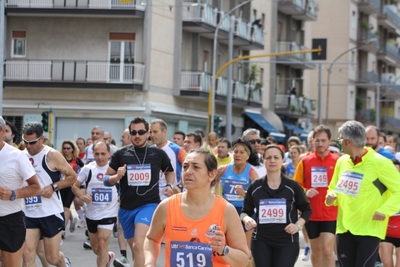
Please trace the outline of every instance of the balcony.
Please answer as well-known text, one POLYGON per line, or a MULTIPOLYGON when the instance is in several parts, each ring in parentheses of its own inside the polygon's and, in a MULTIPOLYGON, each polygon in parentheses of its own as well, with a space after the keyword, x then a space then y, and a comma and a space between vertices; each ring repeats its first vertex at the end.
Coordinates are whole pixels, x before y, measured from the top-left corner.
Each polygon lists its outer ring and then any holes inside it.
POLYGON ((400 119, 396 118, 392 116, 384 115, 381 119, 381 130, 394 132, 399 133, 400 131, 400 119))
POLYGON ((183 3, 182 13, 183 29, 186 31, 199 34, 203 37, 209 39, 214 39, 214 35, 218 24, 223 19, 218 32, 218 37, 223 44, 228 44, 228 36, 231 25, 233 25, 234 31, 234 45, 250 50, 253 49, 263 49, 264 47, 265 31, 261 28, 254 26, 240 18, 237 18, 232 15, 230 16, 224 11, 219 10, 207 4, 183 3))
POLYGON ((383 9, 383 12, 379 15, 378 20, 378 24, 384 28, 387 29, 392 32, 397 32, 395 33, 400 34, 400 17, 398 13, 397 7, 394 5, 385 5, 383 9))
POLYGON ((363 110, 356 110, 356 114, 355 119, 360 122, 365 123, 371 123, 375 122, 376 118, 376 110, 374 109, 365 109, 363 110))
POLYGON ((360 12, 367 14, 377 14, 380 12, 381 6, 380 0, 357 0, 358 4, 358 8, 360 12))
POLYGON ((97 16, 101 15, 103 17, 131 17, 144 18, 144 14, 147 2, 147 0, 132 0, 128 1, 112 0, 7 0, 6 5, 6 15, 33 14, 41 15, 50 14, 84 16, 97 16))
POLYGON ((368 30, 363 29, 359 31, 357 43, 358 49, 364 51, 372 53, 377 53, 379 49, 379 36, 375 33, 369 30, 368 30))
POLYGON ((298 20, 307 21, 316 21, 317 19, 318 4, 313 0, 277 0, 278 2, 278 11, 282 13, 287 15, 291 15, 294 19, 298 20))
POLYGON ((375 73, 370 71, 361 70, 358 72, 358 76, 357 83, 360 84, 356 86, 361 87, 363 87, 362 84, 365 84, 367 89, 370 88, 371 88, 370 84, 375 84, 379 82, 379 75, 375 73))
POLYGON ((39 86, 43 87, 92 88, 103 88, 142 89, 144 75, 145 69, 145 65, 140 63, 128 64, 124 63, 118 64, 113 64, 109 62, 83 61, 76 61, 56 60, 48 61, 26 60, 17 61, 11 60, 7 60, 4 64, 4 86, 35 87, 39 86))
MULTIPOLYGON (((288 62, 288 63, 292 68, 305 69, 314 69, 315 65, 312 61, 311 57, 311 53, 302 53, 300 54, 285 55, 279 56, 277 57, 277 61, 281 61, 288 62)), ((307 48, 301 45, 299 45, 293 42, 288 42, 280 41, 282 42, 277 42, 277 51, 275 52, 286 52, 303 50, 307 50, 310 48, 307 48)), ((283 64, 285 63, 281 63, 279 64, 283 64)))
POLYGON ((389 43, 391 42, 386 42, 384 47, 381 47, 377 55, 378 59, 384 61, 385 63, 394 67, 397 67, 400 61, 400 55, 399 50, 396 45, 389 43))
MULTIPOLYGON (((201 101, 208 102, 209 92, 212 78, 211 74, 203 72, 190 72, 186 71, 181 73, 181 83, 180 94, 181 96, 199 100, 201 101)), ((255 86, 239 81, 233 81, 232 104, 233 106, 242 107, 252 106, 253 107, 261 107, 262 97, 262 88, 255 88, 255 86)), ((228 88, 228 79, 224 77, 218 77, 215 90, 215 102, 217 103, 226 104, 228 88)))
POLYGON ((275 95, 275 100, 274 105, 275 111, 278 115, 290 117, 295 118, 313 118, 315 113, 316 107, 316 100, 307 99, 303 97, 298 97, 294 95, 281 95, 277 94, 279 95, 275 95))

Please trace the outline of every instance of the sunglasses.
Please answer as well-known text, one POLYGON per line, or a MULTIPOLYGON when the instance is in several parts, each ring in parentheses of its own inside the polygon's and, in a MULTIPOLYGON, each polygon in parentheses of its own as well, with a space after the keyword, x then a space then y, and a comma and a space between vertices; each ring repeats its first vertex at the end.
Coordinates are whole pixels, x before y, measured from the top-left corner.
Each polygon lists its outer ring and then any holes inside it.
POLYGON ((63 147, 63 150, 68 150, 72 149, 72 147, 63 147))
POLYGON ((23 138, 21 139, 23 140, 25 144, 33 145, 37 143, 41 138, 42 137, 38 137, 37 139, 29 141, 23 138))
POLYGON ((256 143, 260 144, 261 143, 261 139, 251 139, 253 140, 248 140, 251 144, 255 144, 256 143))
POLYGON ((136 131, 137 130, 133 130, 129 133, 133 136, 136 136, 138 134, 141 136, 147 133, 149 131, 144 130, 140 130, 136 131))

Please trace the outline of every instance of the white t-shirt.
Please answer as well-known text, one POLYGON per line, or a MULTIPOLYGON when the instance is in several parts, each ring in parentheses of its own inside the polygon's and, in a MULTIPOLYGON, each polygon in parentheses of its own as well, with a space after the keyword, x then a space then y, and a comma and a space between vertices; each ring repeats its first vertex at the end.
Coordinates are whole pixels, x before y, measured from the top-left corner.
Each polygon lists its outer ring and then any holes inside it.
POLYGON ((95 161, 89 164, 84 166, 78 176, 78 180, 82 183, 87 183, 88 179, 89 180, 88 184, 86 188, 87 194, 92 194, 92 201, 87 205, 86 212, 86 217, 92 220, 99 220, 112 217, 117 217, 118 209, 118 195, 117 190, 115 186, 110 187, 104 186, 104 177, 106 172, 108 168, 108 164, 104 166, 99 167, 95 161))
MULTIPOLYGON (((30 178, 35 175, 35 171, 32 166, 32 165, 26 156, 20 150, 5 143, 4 147, 0 151, 0 160, 1 164, 0 173, 0 186, 6 186, 12 190, 15 190, 21 188, 24 182, 30 178)), ((22 210, 24 206, 24 199, 17 199, 13 201, 8 201, 0 200, 0 216, 8 215, 22 210)))
MULTIPOLYGON (((174 151, 170 146, 170 141, 168 141, 166 145, 161 148, 163 150, 167 153, 168 156, 175 171, 175 175, 177 172, 176 173, 177 160, 177 156, 174 151)), ((159 192, 160 198, 162 200, 167 198, 168 197, 163 194, 163 191, 165 188, 167 184, 166 177, 165 179, 165 174, 162 169, 162 171, 160 171, 159 188, 159 192)), ((177 184, 177 180, 175 176, 175 179, 173 185, 175 185, 177 184)))

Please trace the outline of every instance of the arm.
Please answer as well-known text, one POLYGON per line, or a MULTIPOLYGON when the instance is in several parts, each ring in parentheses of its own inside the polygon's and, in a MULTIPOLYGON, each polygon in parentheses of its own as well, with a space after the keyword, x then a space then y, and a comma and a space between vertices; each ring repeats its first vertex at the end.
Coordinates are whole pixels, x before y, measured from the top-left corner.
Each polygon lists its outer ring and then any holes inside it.
MULTIPOLYGON (((242 209, 242 213, 240 214, 240 218, 244 225, 247 230, 250 230, 256 227, 257 225, 254 219, 251 217, 254 213, 254 207, 255 209, 252 193, 254 189, 254 183, 249 186, 244 201, 244 205, 242 209)), ((263 181, 265 182, 264 178, 263 181)))
MULTIPOLYGON (((386 216, 391 216, 397 213, 399 209, 400 197, 400 173, 396 169, 391 161, 385 159, 379 162, 379 168, 380 172, 378 177, 381 182, 392 192, 385 202, 378 208, 376 212, 382 214, 386 216)), ((375 219, 379 220, 379 216, 375 219)))
POLYGON ((168 204, 168 198, 160 203, 156 209, 148 232, 144 242, 145 267, 156 267, 156 262, 160 252, 160 247, 161 241, 163 236, 166 223, 167 212, 168 204))
POLYGON ((119 180, 120 181, 125 174, 126 172, 126 164, 123 166, 118 168, 117 171, 112 168, 109 166, 106 172, 105 178, 104 180, 104 184, 107 186, 111 185, 111 186, 116 184, 119 180), (110 184, 107 184, 108 183, 110 184))
POLYGON ((66 188, 71 185, 76 181, 77 177, 76 173, 61 154, 57 150, 51 149, 46 156, 46 160, 48 165, 52 169, 58 170, 62 175, 65 178, 60 180, 43 188, 41 194, 43 197, 50 198, 54 192, 53 185, 56 185, 60 189, 66 188))
POLYGON ((71 189, 72 191, 75 195, 78 198, 82 201, 88 204, 89 203, 90 203, 92 199, 92 195, 90 194, 84 194, 80 188, 80 187, 84 181, 85 182, 87 179, 89 171, 88 168, 84 167, 81 171, 76 182, 73 185, 71 189))
POLYGON ((172 172, 166 172, 165 174, 165 178, 168 185, 163 190, 163 194, 167 196, 172 196, 174 194, 174 190, 175 178, 176 176, 174 171, 170 171, 172 172), (172 186, 169 186, 170 185, 172 186))
MULTIPOLYGON (((41 188, 40 184, 36 175, 35 175, 25 181, 28 183, 28 186, 23 187, 19 189, 15 190, 16 198, 23 198, 35 196, 40 194, 41 188)), ((11 196, 11 189, 8 198, 5 199, 1 198, 4 200, 9 200, 11 196)))
POLYGON ((229 202, 225 208, 224 214, 225 228, 225 233, 223 233, 219 230, 216 231, 216 234, 213 238, 212 247, 217 253, 222 254, 225 243, 229 248, 229 252, 226 256, 221 256, 230 266, 235 267, 247 266, 249 262, 251 255, 249 249, 248 249, 245 235, 243 231, 237 231, 242 227, 240 221, 239 217, 236 210, 229 202), (222 236, 222 242, 221 240, 222 245, 218 245, 218 243, 222 236))
MULTIPOLYGON (((257 179, 259 178, 258 173, 252 168, 250 169, 250 173, 249 177, 251 182, 252 182, 257 179)), ((246 192, 243 187, 244 186, 238 185, 236 185, 235 188, 236 191, 240 196, 245 197, 246 193, 246 192)))
POLYGON ((339 159, 336 163, 334 171, 330 184, 329 183, 327 194, 325 198, 325 205, 328 206, 333 206, 331 205, 338 206, 337 195, 334 190, 339 179, 340 165, 341 160, 339 159))

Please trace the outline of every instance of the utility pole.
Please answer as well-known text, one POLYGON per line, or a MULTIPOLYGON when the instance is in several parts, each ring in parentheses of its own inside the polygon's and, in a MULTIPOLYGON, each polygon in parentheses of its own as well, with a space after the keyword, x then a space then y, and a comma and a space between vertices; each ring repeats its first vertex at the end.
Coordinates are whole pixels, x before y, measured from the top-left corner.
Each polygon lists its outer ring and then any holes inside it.
MULTIPOLYGON (((228 80, 226 108, 226 118, 225 135, 227 139, 231 142, 232 142, 232 127, 231 129, 232 121, 232 105, 233 85, 232 81, 233 77, 233 69, 232 65, 229 65, 228 70, 228 80)), ((231 17, 230 29, 229 34, 228 55, 228 61, 231 61, 233 58, 233 36, 234 26, 233 28, 234 22, 234 18, 231 17)))

